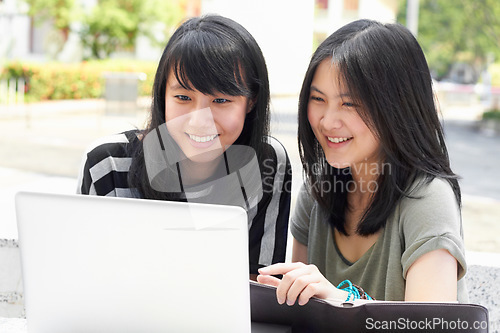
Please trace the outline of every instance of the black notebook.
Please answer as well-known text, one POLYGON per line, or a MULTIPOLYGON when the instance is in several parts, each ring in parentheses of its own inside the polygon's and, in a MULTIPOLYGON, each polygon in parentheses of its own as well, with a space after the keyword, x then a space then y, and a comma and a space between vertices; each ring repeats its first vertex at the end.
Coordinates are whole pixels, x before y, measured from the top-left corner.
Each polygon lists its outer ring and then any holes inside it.
POLYGON ((396 302, 359 300, 353 302, 329 301, 313 298, 304 306, 297 305, 289 306, 285 304, 281 305, 276 301, 276 288, 250 281, 251 312, 252 322, 270 323, 289 326, 292 332, 333 332, 337 333, 372 332, 451 332, 459 331, 466 332, 488 332, 488 310, 481 305, 453 303, 396 302))

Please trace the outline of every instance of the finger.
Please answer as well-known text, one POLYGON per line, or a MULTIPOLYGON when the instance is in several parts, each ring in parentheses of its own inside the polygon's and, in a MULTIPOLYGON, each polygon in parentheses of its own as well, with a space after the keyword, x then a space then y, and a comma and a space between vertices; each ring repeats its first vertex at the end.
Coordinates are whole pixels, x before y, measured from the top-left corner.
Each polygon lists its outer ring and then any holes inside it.
POLYGON ((257 282, 268 285, 276 287, 280 284, 281 280, 275 277, 268 275, 258 275, 257 278, 257 282))
POLYGON ((280 263, 261 268, 258 270, 260 274, 267 275, 282 275, 287 273, 298 268, 306 266, 304 264, 299 262, 294 262, 296 263, 280 263))
POLYGON ((312 288, 313 290, 310 290, 309 286, 313 285, 313 286, 317 284, 319 280, 317 276, 309 274, 308 275, 304 275, 297 277, 292 285, 288 291, 287 296, 287 304, 292 305, 296 302, 298 297, 299 305, 305 304, 314 294, 308 295, 308 294, 316 288, 312 288), (302 296, 304 292, 309 291, 306 296, 302 296))
POLYGON ((297 296, 301 290, 298 286, 292 290, 291 294, 289 295, 290 290, 295 282, 299 277, 310 275, 311 271, 310 267, 302 264, 297 266, 299 267, 290 271, 283 275, 281 282, 278 286, 276 291, 278 302, 281 304, 285 303, 285 301, 289 301, 293 305, 297 296))
POLYGON ((303 289, 299 296, 298 300, 298 304, 302 306, 303 305, 307 304, 310 299, 311 298, 319 293, 319 290, 321 287, 320 283, 310 283, 303 289))

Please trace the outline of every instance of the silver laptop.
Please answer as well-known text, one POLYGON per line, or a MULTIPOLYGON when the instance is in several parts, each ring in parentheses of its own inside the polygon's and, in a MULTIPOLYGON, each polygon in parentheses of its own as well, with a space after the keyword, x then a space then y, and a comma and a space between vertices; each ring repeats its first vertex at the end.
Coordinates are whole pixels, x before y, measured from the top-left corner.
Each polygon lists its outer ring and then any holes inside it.
POLYGON ((248 228, 246 211, 241 207, 76 195, 65 195, 21 192, 16 195, 16 208, 21 256, 28 333, 87 332, 251 332, 248 257, 248 228))

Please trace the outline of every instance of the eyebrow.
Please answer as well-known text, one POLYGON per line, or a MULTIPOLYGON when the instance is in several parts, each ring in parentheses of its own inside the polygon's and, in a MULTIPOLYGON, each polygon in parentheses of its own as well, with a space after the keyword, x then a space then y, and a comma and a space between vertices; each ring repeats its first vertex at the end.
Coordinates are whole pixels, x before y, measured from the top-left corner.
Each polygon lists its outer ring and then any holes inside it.
MULTIPOLYGON (((315 91, 321 94, 326 96, 327 95, 315 86, 311 84, 310 91, 315 91)), ((350 93, 341 93, 336 97, 345 98, 352 98, 350 93)))
POLYGON ((173 83, 175 84, 171 84, 169 87, 170 89, 177 90, 185 90, 185 88, 179 83, 173 83))
POLYGON ((311 91, 315 91, 323 95, 325 95, 325 93, 324 93, 315 86, 313 85, 311 85, 310 90, 311 91))

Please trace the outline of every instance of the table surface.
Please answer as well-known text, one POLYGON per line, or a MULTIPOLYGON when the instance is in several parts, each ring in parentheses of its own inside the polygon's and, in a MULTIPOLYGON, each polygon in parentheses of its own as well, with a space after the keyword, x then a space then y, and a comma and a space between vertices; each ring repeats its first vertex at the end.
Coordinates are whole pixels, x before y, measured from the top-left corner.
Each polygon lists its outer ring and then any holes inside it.
POLYGON ((26 324, 26 320, 21 318, 0 318, 0 332, 5 333, 26 333, 27 331, 26 324))
MULTIPOLYGON (((4 318, 0 317, 0 333, 27 333, 26 319, 20 318, 4 318)), ((280 333, 291 332, 291 328, 287 326, 277 325, 272 324, 256 323, 252 322, 252 333, 280 333)))

